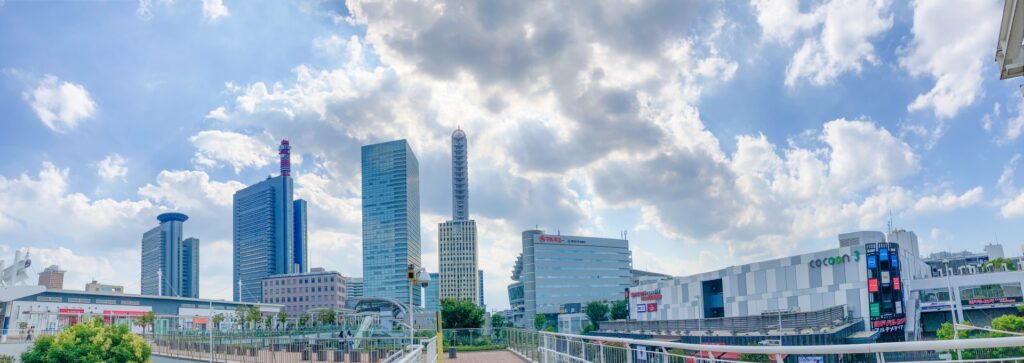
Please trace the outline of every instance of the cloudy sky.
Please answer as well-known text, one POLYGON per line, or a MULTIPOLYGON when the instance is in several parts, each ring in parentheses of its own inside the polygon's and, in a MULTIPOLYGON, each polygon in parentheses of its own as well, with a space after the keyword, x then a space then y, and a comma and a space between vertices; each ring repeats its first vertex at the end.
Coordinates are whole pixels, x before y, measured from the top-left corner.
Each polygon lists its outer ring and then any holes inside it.
POLYGON ((420 160, 423 256, 427 269, 436 270, 437 224, 450 217, 450 132, 460 125, 470 136, 471 213, 478 222, 488 306, 497 310, 508 306, 506 288, 522 230, 538 226, 551 232, 614 237, 627 230, 636 268, 683 275, 766 258, 832 248, 838 233, 862 229, 885 230, 890 212, 897 226, 917 232, 925 252, 982 248, 986 243, 1001 241, 1010 255, 1018 255, 1024 236, 1024 104, 1016 81, 1000 81, 993 57, 1002 1, 798 1, 774 0, 687 2, 681 1, 431 2, 156 0, 96 2, 0 1, 0 152, 0 251, 8 261, 16 248, 30 248, 35 260, 32 273, 52 263, 68 269, 67 286, 77 289, 93 278, 139 291, 139 241, 161 211, 187 212, 186 234, 201 238, 202 297, 230 297, 232 192, 276 172, 275 141, 288 137, 293 144, 296 196, 309 200, 311 264, 357 276, 361 273, 359 145, 406 137, 420 160))

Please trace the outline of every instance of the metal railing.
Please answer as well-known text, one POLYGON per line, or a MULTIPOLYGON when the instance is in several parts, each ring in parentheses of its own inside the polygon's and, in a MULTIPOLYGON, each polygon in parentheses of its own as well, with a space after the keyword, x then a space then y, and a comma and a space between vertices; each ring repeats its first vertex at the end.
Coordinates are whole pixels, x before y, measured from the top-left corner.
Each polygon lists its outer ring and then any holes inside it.
POLYGON ((846 316, 846 305, 840 305, 820 310, 807 312, 780 312, 746 316, 715 318, 647 321, 625 320, 604 321, 599 323, 600 330, 605 331, 632 332, 672 332, 695 331, 727 331, 736 333, 773 330, 782 329, 790 330, 819 329, 829 327, 834 327, 849 323, 854 320, 846 316))
POLYGON ((680 343, 667 341, 588 336, 513 329, 506 329, 505 334, 509 349, 529 361, 539 363, 579 363, 588 362, 611 363, 719 363, 760 362, 783 363, 832 363, 869 362, 874 363, 897 362, 946 361, 979 363, 1002 362, 1024 362, 1024 337, 1013 337, 861 344, 791 346, 736 346, 680 343))
POLYGON ((334 337, 322 337, 317 334, 305 336, 294 335, 269 337, 265 336, 214 335, 182 334, 154 334, 146 337, 150 344, 154 355, 207 361, 226 362, 306 362, 310 361, 331 362, 349 362, 386 363, 399 361, 405 359, 414 351, 422 351, 422 344, 418 341, 411 345, 408 337, 372 337, 345 339, 334 337), (357 341, 359 348, 353 348, 357 341))

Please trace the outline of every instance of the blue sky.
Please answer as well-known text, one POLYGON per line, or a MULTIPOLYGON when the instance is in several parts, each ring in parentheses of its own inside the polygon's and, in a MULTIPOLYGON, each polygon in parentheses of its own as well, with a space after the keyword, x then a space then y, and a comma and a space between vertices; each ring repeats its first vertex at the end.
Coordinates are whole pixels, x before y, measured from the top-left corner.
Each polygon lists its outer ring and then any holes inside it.
POLYGON ((437 225, 451 214, 449 134, 458 126, 467 131, 470 142, 471 213, 478 220, 488 307, 507 308, 506 288, 522 230, 536 226, 555 232, 613 237, 628 230, 636 267, 674 274, 689 274, 751 261, 833 247, 838 233, 862 229, 884 230, 891 211, 897 227, 917 232, 924 251, 979 249, 986 243, 1001 241, 1009 255, 1018 255, 1024 236, 1024 171, 1020 171, 1024 108, 1018 80, 1000 81, 993 57, 1001 1, 932 2, 755 0, 750 2, 453 2, 199 1, 35 2, 11 0, 0 3, 0 149, 8 158, 0 166, 0 243, 4 254, 30 247, 38 270, 55 262, 68 270, 68 287, 75 288, 94 278, 138 291, 139 241, 161 211, 187 212, 186 234, 201 238, 201 296, 230 297, 230 202, 233 191, 276 172, 274 146, 284 137, 293 143, 297 196, 310 201, 312 264, 355 276, 361 274, 359 145, 400 138, 408 138, 421 163, 423 261, 436 270, 437 225))

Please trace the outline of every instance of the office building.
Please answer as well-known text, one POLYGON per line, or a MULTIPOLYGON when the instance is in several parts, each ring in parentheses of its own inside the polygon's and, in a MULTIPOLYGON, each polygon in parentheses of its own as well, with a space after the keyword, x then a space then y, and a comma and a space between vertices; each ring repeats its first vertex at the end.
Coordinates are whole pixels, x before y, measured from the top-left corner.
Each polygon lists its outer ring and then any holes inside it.
POLYGON ((945 276, 968 275, 989 272, 994 268, 987 263, 995 259, 1004 257, 1002 246, 998 244, 990 244, 985 246, 984 252, 972 252, 968 251, 954 252, 947 252, 945 251, 933 253, 923 260, 930 268, 932 276, 945 276))
POLYGON ((326 271, 322 268, 314 268, 306 273, 297 273, 269 276, 262 281, 262 295, 264 303, 283 305, 283 311, 293 316, 319 309, 332 309, 339 310, 345 307, 347 297, 347 289, 346 278, 336 271, 326 271))
POLYGON ((479 306, 486 306, 484 298, 484 277, 483 272, 482 270, 478 270, 479 278, 478 282, 479 280, 478 286, 479 284, 479 306))
POLYGON ((555 326, 556 316, 568 305, 585 305, 592 301, 610 301, 623 299, 623 292, 631 286, 631 256, 628 240, 603 238, 544 234, 542 230, 527 230, 522 233, 522 270, 518 277, 523 286, 523 324, 532 324, 535 315, 542 315, 555 326))
MULTIPOLYGON (((405 274, 409 265, 421 267, 419 169, 418 162, 408 143, 404 139, 365 146, 361 147, 362 198, 363 268, 364 296, 390 298, 400 301, 409 301, 409 283, 405 274)), ((422 295, 419 289, 413 289, 412 301, 422 301, 422 295)))
POLYGON ((293 244, 294 258, 293 262, 296 266, 294 271, 298 273, 303 273, 308 272, 308 251, 307 247, 308 237, 307 214, 307 201, 300 199, 293 201, 293 219, 294 229, 293 244))
POLYGON ((510 307, 507 321, 515 327, 527 327, 525 320, 525 294, 522 275, 523 271, 523 254, 518 255, 514 264, 511 276, 512 283, 507 286, 507 291, 510 307))
POLYGON ((631 270, 631 286, 636 286, 640 285, 659 281, 672 278, 672 276, 659 273, 652 272, 635 269, 631 270))
POLYGON ((157 218, 160 224, 143 234, 141 256, 141 294, 147 295, 193 297, 198 297, 198 239, 190 238, 187 247, 183 245, 183 223, 189 219, 185 214, 172 212, 160 214, 157 218), (188 265, 184 264, 187 257, 188 265), (182 256, 187 252, 189 256, 182 256), (182 285, 187 282, 188 286, 182 285))
POLYGON ((363 278, 359 277, 350 277, 346 279, 346 286, 347 298, 352 299, 359 298, 364 296, 364 285, 363 278))
POLYGON ((1005 258, 1003 247, 1001 244, 987 244, 984 248, 985 253, 989 256, 989 259, 1005 258))
MULTIPOLYGON (((425 289, 424 310, 428 312, 433 312, 440 311, 441 307, 440 300, 439 289, 438 284, 434 283, 430 283, 425 289)), ((432 282, 437 281, 438 277, 438 273, 430 273, 430 277, 432 282)))
POLYGON ((282 140, 279 148, 280 164, 280 176, 270 178, 236 192, 233 198, 233 296, 236 301, 255 302, 262 301, 261 281, 268 276, 301 272, 306 265, 305 202, 296 203, 293 199, 293 182, 290 172, 290 144, 288 140, 282 140), (301 225, 299 233, 296 232, 296 218, 301 225), (295 239, 297 235, 303 239, 297 243, 295 239), (299 205, 300 211, 294 209, 299 205))
POLYGON ((471 301, 475 304, 482 306, 479 293, 481 289, 479 276, 477 242, 478 240, 476 222, 469 218, 468 167, 467 163, 468 149, 467 137, 463 130, 457 128, 452 135, 452 219, 439 224, 438 233, 439 280, 441 299, 453 298, 471 301))
POLYGON ((104 284, 100 283, 95 280, 93 280, 85 285, 85 292, 94 292, 117 293, 124 293, 124 287, 120 285, 104 284))
MULTIPOLYGON (((105 324, 122 324, 138 334, 143 333, 143 327, 137 320, 149 313, 153 313, 154 319, 145 332, 159 334, 174 330, 207 330, 211 328, 210 319, 218 314, 226 318, 218 329, 229 329, 236 324, 236 307, 240 305, 248 307, 256 306, 263 315, 274 316, 281 310, 281 305, 267 304, 243 304, 227 301, 168 296, 126 294, 118 292, 58 290, 49 290, 42 286, 10 286, 5 288, 0 301, 0 308, 4 313, 5 324, 9 319, 9 326, 32 326, 41 336, 44 331, 48 335, 58 332, 87 319, 96 318, 105 324)), ((25 333, 24 329, 1 329, 0 341, 25 333)))
POLYGON ((199 298, 199 292, 199 239, 193 237, 182 240, 181 258, 182 278, 181 287, 182 285, 182 292, 181 296, 186 297, 199 298))
POLYGON ((745 345, 782 336, 783 345, 833 344, 912 340, 933 337, 941 322, 950 321, 950 306, 955 305, 959 320, 982 326, 995 317, 1022 304, 1021 290, 1022 272, 990 272, 972 276, 932 277, 927 263, 908 252, 917 236, 907 231, 895 231, 886 236, 878 232, 855 232, 862 237, 853 242, 850 234, 839 235, 840 248, 739 265, 700 274, 643 283, 629 288, 630 321, 601 322, 601 330, 607 332, 652 334, 656 332, 645 327, 657 326, 657 331, 679 337, 680 341, 745 345), (950 300, 950 289, 955 292, 950 300))
POLYGON ((66 271, 62 270, 56 265, 51 265, 43 270, 40 274, 39 272, 38 285, 44 286, 48 289, 63 289, 64 275, 66 271))

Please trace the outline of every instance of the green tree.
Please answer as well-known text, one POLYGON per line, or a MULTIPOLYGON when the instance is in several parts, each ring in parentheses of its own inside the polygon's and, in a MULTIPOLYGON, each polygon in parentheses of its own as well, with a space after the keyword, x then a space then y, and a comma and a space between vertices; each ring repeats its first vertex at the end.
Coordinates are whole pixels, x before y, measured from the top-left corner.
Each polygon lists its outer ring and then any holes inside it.
POLYGON ((547 324, 547 319, 541 314, 536 314, 534 320, 534 326, 536 330, 543 330, 544 328, 547 324))
POLYGON ((307 326, 308 323, 310 319, 310 317, 307 313, 303 313, 299 316, 299 320, 298 322, 299 326, 303 327, 307 326))
POLYGON ((628 319, 629 311, 628 306, 628 302, 625 300, 619 300, 614 302, 611 308, 611 319, 615 320, 628 319))
POLYGON ((479 328, 483 326, 484 322, 484 309, 475 305, 474 303, 468 300, 447 298, 441 301, 442 327, 444 329, 479 328))
POLYGON ((597 325, 599 322, 607 320, 609 309, 608 305, 604 302, 600 301, 592 301, 586 305, 585 309, 585 313, 592 324, 597 325))
POLYGON ((772 361, 769 356, 770 355, 765 354, 747 353, 741 353, 739 356, 739 361, 755 363, 768 363, 772 361))
POLYGON ((491 318, 491 324, 492 328, 495 328, 504 327, 506 324, 504 317, 500 314, 495 313, 491 318))
POLYGON ((55 336, 40 337, 29 350, 21 354, 21 362, 28 363, 64 362, 70 363, 103 362, 148 362, 151 354, 151 348, 142 337, 131 333, 128 326, 119 324, 104 326, 102 320, 94 319, 74 325, 55 336))
POLYGON ((581 334, 584 335, 588 334, 596 330, 595 324, 589 323, 585 323, 585 324, 581 330, 581 334))
POLYGON ((320 312, 319 316, 321 324, 326 325, 331 325, 335 324, 336 320, 336 312, 332 309, 328 309, 320 312))
POLYGON ((984 267, 993 269, 995 271, 1017 271, 1018 269, 1017 263, 1013 260, 1006 258, 1001 257, 989 261, 985 263, 984 267))
POLYGON ((220 324, 224 321, 225 318, 223 314, 217 313, 219 314, 215 314, 212 318, 212 322, 213 324, 211 328, 215 330, 220 328, 220 324))
POLYGON ((135 324, 139 326, 143 329, 143 334, 145 334, 147 326, 152 327, 155 322, 155 316, 153 312, 149 311, 135 320, 135 324))
POLYGON ((280 311, 277 315, 278 325, 279 323, 278 328, 283 328, 288 318, 288 314, 284 311, 280 311))
POLYGON ((263 321, 263 317, 261 312, 257 306, 254 305, 249 307, 247 317, 252 324, 253 328, 257 326, 263 321))
POLYGON ((245 330, 246 323, 248 320, 248 316, 249 308, 243 305, 237 305, 235 309, 235 322, 239 325, 241 329, 245 330))
POLYGON ((266 315, 265 318, 264 325, 264 329, 271 329, 274 321, 274 317, 271 315, 266 315))

